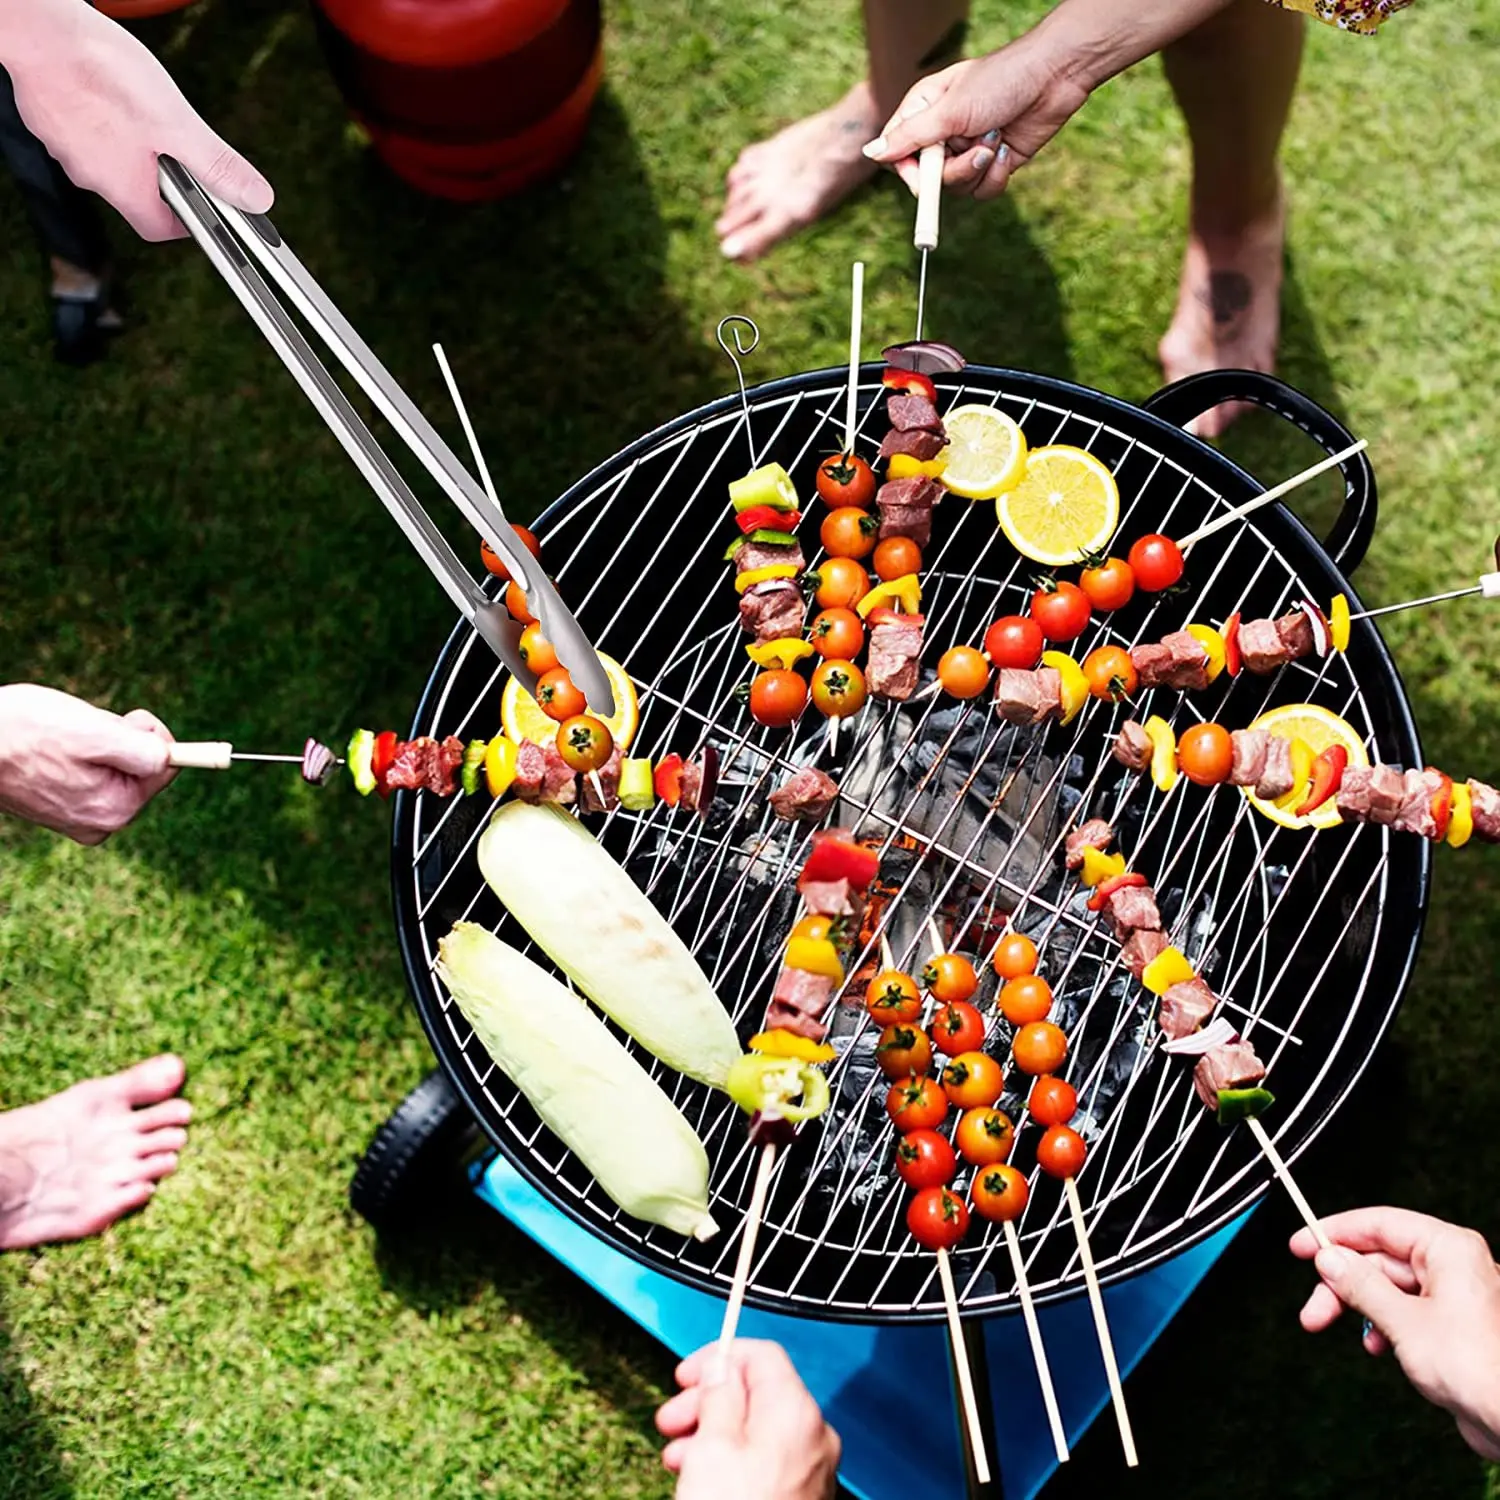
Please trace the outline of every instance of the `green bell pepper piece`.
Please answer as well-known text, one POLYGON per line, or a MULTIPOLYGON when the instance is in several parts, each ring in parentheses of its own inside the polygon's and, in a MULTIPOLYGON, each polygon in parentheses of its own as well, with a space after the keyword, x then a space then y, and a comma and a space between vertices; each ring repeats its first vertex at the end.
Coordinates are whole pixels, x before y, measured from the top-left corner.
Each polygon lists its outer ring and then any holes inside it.
POLYGON ((1274 1096, 1264 1088, 1253 1087, 1218 1091, 1217 1120, 1222 1125, 1229 1126, 1262 1113, 1274 1103, 1274 1096))
POLYGON ((465 795, 475 795, 479 789, 488 741, 477 739, 469 742, 465 749, 461 769, 461 782, 462 790, 465 795))
POLYGON ((729 484, 729 493, 734 512, 739 513, 763 504, 779 510, 789 511, 797 509, 799 503, 795 487, 785 468, 778 463, 771 463, 756 469, 729 484))
POLYGON ((351 737, 346 752, 346 762, 353 778, 355 789, 362 796, 368 796, 376 790, 377 785, 372 766, 375 741, 374 732, 362 728, 356 730, 351 737))
POLYGON ((792 1059, 747 1053, 730 1066, 725 1086, 732 1099, 749 1114, 760 1114, 798 1124, 821 1115, 828 1107, 831 1095, 826 1077, 817 1067, 792 1059))

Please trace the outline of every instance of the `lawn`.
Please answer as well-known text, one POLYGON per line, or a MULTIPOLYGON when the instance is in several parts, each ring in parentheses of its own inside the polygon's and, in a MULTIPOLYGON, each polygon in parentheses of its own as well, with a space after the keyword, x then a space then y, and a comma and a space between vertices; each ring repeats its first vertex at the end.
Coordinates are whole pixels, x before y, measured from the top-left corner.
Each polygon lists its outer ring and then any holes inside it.
MULTIPOLYGON (((92 1243, 0 1260, 0 1500, 151 1497, 663 1496, 649 1415, 670 1381, 670 1359, 494 1216, 471 1207, 409 1242, 379 1246, 344 1201, 348 1178, 373 1129, 431 1062, 404 991, 389 914, 386 810, 272 771, 183 777, 140 824, 99 853, 0 824, 0 1101, 13 1104, 167 1046, 187 1056, 198 1114, 189 1155, 148 1213, 92 1243)), ((752 270, 723 264, 710 233, 723 175, 741 143, 837 92, 861 59, 855 5, 813 14, 761 0, 637 0, 609 5, 608 79, 585 150, 565 179, 510 204, 459 210, 395 186, 349 137, 305 9, 289 0, 207 0, 146 32, 204 112, 276 182, 278 226, 414 397, 452 430, 428 344, 446 342, 512 513, 523 519, 635 435, 729 386, 712 328, 729 311, 753 312, 765 333, 754 376, 836 363, 844 350, 848 261, 867 259, 871 334, 903 332, 913 297, 909 202, 890 181, 752 270)), ((278 749, 361 722, 404 725, 452 619, 446 603, 198 251, 118 241, 134 325, 104 366, 78 374, 51 363, 33 251, 14 191, 0 186, 1 658, 12 678, 42 680, 120 709, 148 704, 183 735, 278 749)), ((1488 566, 1499 332, 1500 115, 1493 106, 1500 0, 1446 7, 1426 0, 1372 42, 1316 31, 1285 155, 1293 203, 1284 372, 1370 438, 1385 508, 1360 586, 1377 602, 1460 586, 1488 566)), ((1294 1321, 1310 1277, 1283 1252, 1292 1210, 1273 1197, 1130 1385, 1145 1465, 1127 1477, 1107 1423, 1085 1441, 1054 1496, 1483 1496, 1489 1479, 1446 1422, 1341 1331, 1311 1341, 1294 1321)), ((1102 93, 1003 204, 955 206, 933 272, 929 327, 984 360, 1048 371, 1139 400, 1158 384, 1153 350, 1174 296, 1187 167, 1183 133, 1158 69, 1150 64, 1102 93)), ((1440 853, 1424 954, 1394 1034, 1348 1111, 1306 1160, 1305 1187, 1323 1208, 1392 1200, 1495 1231, 1500 1083, 1492 1077, 1500 861, 1481 849, 1440 853)), ((1387 631, 1433 762, 1482 775, 1500 758, 1500 620, 1468 603, 1390 619, 1387 631)), ((1227 446, 1268 481, 1298 467, 1304 450, 1274 425, 1250 421, 1227 446)), ((995 45, 1042 5, 977 4, 974 44, 995 45)))

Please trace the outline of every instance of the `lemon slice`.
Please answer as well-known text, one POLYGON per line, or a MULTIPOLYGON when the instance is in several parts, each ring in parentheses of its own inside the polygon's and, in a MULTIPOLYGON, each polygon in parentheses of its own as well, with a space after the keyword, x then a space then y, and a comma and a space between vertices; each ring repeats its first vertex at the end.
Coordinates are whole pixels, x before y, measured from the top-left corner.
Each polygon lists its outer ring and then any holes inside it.
POLYGON ((1100 460, 1085 451, 1067 446, 1051 446, 1033 450, 1025 458, 1024 471, 1017 486, 997 499, 997 515, 1001 530, 1022 555, 1050 567, 1075 563, 1106 548, 1118 524, 1119 498, 1114 476, 1100 460))
POLYGON ((959 407, 946 413, 942 421, 950 443, 944 451, 945 464, 939 480, 950 492, 969 499, 990 499, 1011 488, 1020 480, 1026 459, 1027 443, 1018 423, 996 408, 976 404, 959 407))
MULTIPOLYGON (((556 739, 558 723, 546 715, 534 696, 513 676, 506 683, 501 700, 501 723, 504 733, 518 743, 528 741, 544 745, 556 739)), ((615 702, 615 713, 602 720, 610 730, 616 745, 622 752, 629 747, 638 726, 639 714, 636 692, 628 674, 615 659, 601 652, 598 657, 609 679, 615 702)))
MULTIPOLYGON (((1255 720, 1249 727, 1270 732, 1288 740, 1302 739, 1315 755, 1335 744, 1343 745, 1348 753, 1349 768, 1365 768, 1370 764, 1363 741, 1353 726, 1337 715, 1315 704, 1291 704, 1272 709, 1255 720)), ((1259 798, 1247 787, 1242 790, 1256 810, 1279 825, 1290 828, 1330 828, 1341 823, 1335 799, 1331 799, 1304 817, 1296 817, 1291 810, 1259 798)))

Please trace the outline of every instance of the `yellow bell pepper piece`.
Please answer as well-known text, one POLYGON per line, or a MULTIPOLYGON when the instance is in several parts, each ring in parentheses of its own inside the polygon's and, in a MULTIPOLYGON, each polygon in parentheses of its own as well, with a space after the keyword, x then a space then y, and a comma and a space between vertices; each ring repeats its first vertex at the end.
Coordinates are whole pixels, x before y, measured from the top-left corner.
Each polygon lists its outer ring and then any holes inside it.
POLYGON ((735 577, 734 585, 737 593, 742 594, 757 584, 777 579, 796 579, 799 571, 793 564, 771 564, 758 568, 743 570, 735 577))
POLYGON ((505 735, 498 735, 487 746, 483 763, 487 789, 492 797, 498 798, 504 795, 514 781, 518 764, 519 746, 505 735))
POLYGON ((1452 792, 1452 804, 1449 824, 1444 840, 1452 847, 1459 848, 1469 841, 1473 833, 1472 796, 1468 785, 1454 781, 1452 792))
POLYGON ((1340 652, 1346 651, 1350 641, 1351 627, 1350 609, 1347 597, 1339 593, 1332 599, 1328 616, 1331 642, 1334 649, 1340 652))
POLYGON ((783 1028, 777 1028, 767 1032, 759 1033, 750 1039, 749 1050, 771 1057, 788 1058, 810 1063, 819 1063, 833 1060, 837 1055, 835 1047, 825 1043, 818 1043, 783 1028))
POLYGON ((1147 965, 1142 972, 1142 983, 1148 990, 1159 996, 1176 984, 1196 978, 1196 972, 1184 954, 1178 948, 1169 946, 1147 965))
POLYGON ((1042 654, 1041 665, 1058 671, 1061 679, 1062 723, 1066 725, 1079 713, 1090 696, 1088 681, 1079 665, 1070 655, 1057 651, 1047 651, 1042 654))
POLYGON ((1119 853, 1109 854, 1087 846, 1083 853, 1083 862, 1078 876, 1085 886, 1092 888, 1099 886, 1105 881, 1123 875, 1126 871, 1126 859, 1119 853))
POLYGON ((1185 627, 1187 632, 1202 644, 1208 656, 1207 680, 1211 683, 1222 673, 1226 664, 1226 643, 1222 634, 1217 630, 1209 626, 1198 624, 1190 624, 1185 627))
POLYGON ((835 943, 828 939, 816 939, 794 936, 789 940, 784 961, 787 967, 831 978, 836 984, 843 982, 844 972, 835 943))
POLYGON ((1158 715, 1151 715, 1142 726, 1152 743, 1153 749, 1150 770, 1153 782, 1163 792, 1169 792, 1178 780, 1178 769, 1176 751, 1176 737, 1170 725, 1158 715))
POLYGON ((765 642, 749 644, 745 648, 751 660, 758 665, 765 668, 788 669, 800 661, 814 654, 814 648, 810 642, 799 637, 784 637, 765 642))
POLYGON ((882 605, 890 606, 894 601, 903 613, 917 613, 920 608, 922 593, 918 576, 913 573, 876 585, 856 603, 855 608, 862 618, 866 618, 876 608, 882 605))
POLYGON ((892 481, 916 477, 938 478, 947 467, 947 459, 945 451, 929 461, 922 461, 905 454, 893 454, 887 462, 887 478, 892 481))
POLYGON ((1306 741, 1299 737, 1292 740, 1290 746, 1290 757, 1294 784, 1291 790, 1275 801, 1276 807, 1288 810, 1294 809, 1306 800, 1310 788, 1312 767, 1315 755, 1306 741))

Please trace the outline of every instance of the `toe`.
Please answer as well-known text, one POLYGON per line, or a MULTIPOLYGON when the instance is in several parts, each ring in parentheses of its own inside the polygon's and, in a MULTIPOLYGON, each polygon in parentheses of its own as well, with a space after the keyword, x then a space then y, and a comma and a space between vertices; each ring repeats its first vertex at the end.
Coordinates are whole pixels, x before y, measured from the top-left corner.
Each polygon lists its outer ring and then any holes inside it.
POLYGON ((172 1174, 177 1170, 179 1159, 176 1151, 165 1151, 142 1157, 137 1164, 137 1178, 150 1183, 172 1174))
POLYGON ((47 1235, 48 1239, 82 1239, 96 1235, 128 1214, 145 1206, 155 1194, 155 1182, 138 1178, 98 1195, 80 1215, 65 1226, 60 1226, 55 1234, 47 1235))
POLYGON ((113 1086, 119 1095, 131 1106, 154 1105, 177 1094, 185 1079, 185 1065, 181 1058, 170 1054, 164 1054, 146 1060, 116 1074, 106 1081, 113 1086))
POLYGON ((167 1127, 133 1136, 134 1155, 141 1158, 165 1152, 177 1152, 184 1148, 188 1139, 187 1131, 179 1127, 167 1127))
POLYGON ((140 1107, 135 1110, 132 1117, 132 1124, 138 1132, 147 1133, 156 1131, 164 1127, 185 1126, 192 1120, 193 1108, 189 1100, 180 1096, 175 1096, 157 1103, 140 1107))
POLYGON ((713 229, 721 240, 751 223, 763 213, 765 207, 758 196, 750 194, 737 194, 731 196, 713 229))

